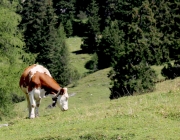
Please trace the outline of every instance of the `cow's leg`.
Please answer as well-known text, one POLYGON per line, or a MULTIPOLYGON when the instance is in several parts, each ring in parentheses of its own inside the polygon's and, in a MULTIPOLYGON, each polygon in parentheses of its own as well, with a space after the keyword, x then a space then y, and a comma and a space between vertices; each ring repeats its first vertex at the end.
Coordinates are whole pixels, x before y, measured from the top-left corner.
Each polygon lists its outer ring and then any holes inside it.
POLYGON ((38 117, 39 115, 39 107, 41 102, 41 98, 40 98, 36 100, 36 104, 35 113, 35 117, 38 117))
POLYGON ((29 97, 28 92, 26 95, 27 103, 27 105, 29 113, 30 115, 31 111, 31 107, 29 97))
POLYGON ((57 97, 56 97, 52 98, 53 103, 52 101, 52 107, 56 107, 57 99, 57 97))
POLYGON ((36 107, 34 96, 34 91, 30 91, 32 92, 29 92, 29 97, 31 110, 29 114, 29 118, 35 118, 35 105, 36 107))

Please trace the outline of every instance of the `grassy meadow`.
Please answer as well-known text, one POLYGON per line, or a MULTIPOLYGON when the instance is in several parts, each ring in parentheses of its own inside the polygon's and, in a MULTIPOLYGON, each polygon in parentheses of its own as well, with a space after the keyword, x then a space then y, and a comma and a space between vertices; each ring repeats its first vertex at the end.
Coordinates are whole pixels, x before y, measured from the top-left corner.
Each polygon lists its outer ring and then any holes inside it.
MULTIPOLYGON (((17 116, 10 120, 4 120, 0 124, 9 123, 9 127, 0 127, 0 140, 180 140, 180 103, 179 105, 180 97, 180 77, 173 80, 169 80, 156 84, 156 90, 152 93, 135 96, 124 97, 116 100, 109 100, 109 84, 110 80, 107 78, 107 74, 110 69, 101 70, 84 77, 80 80, 73 84, 68 86, 68 93, 76 93, 76 95, 69 98, 69 110, 65 112, 60 111, 58 107, 51 109, 45 109, 51 102, 50 98, 44 98, 40 107, 40 117, 33 119, 27 119, 28 112, 26 106, 26 101, 16 104, 15 109, 17 116)), ((84 68, 84 64, 90 59, 90 55, 73 53, 80 50, 81 39, 77 37, 75 38, 69 38, 67 41, 71 55, 72 60, 71 62, 73 66, 77 68, 82 75, 89 71, 84 68)), ((155 66, 154 68, 157 72, 159 79, 163 78, 160 73, 160 67, 155 66)))

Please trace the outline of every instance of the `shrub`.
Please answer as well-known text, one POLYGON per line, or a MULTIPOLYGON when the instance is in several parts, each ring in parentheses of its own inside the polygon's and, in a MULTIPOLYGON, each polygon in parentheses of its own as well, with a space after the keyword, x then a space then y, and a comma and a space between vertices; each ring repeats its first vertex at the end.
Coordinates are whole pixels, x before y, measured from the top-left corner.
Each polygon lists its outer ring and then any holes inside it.
POLYGON ((169 62, 166 66, 165 65, 161 71, 161 74, 167 79, 173 79, 180 76, 180 62, 179 61, 175 61, 174 65, 173 65, 170 63, 169 62))
POLYGON ((127 96, 132 95, 135 93, 140 93, 140 94, 144 93, 151 92, 154 90, 156 77, 157 77, 155 71, 150 68, 149 66, 144 63, 141 63, 137 65, 131 65, 131 64, 124 66, 118 65, 109 73, 109 77, 111 78, 113 86, 110 89, 111 93, 109 98, 111 99, 115 99, 123 96, 127 96))
POLYGON ((25 97, 24 96, 20 96, 14 93, 12 93, 12 102, 15 103, 21 102, 25 100, 25 97))
POLYGON ((95 52, 92 56, 91 60, 90 60, 85 64, 85 68, 89 69, 93 71, 97 71, 98 70, 97 66, 98 68, 97 63, 98 65, 98 57, 96 53, 95 52))

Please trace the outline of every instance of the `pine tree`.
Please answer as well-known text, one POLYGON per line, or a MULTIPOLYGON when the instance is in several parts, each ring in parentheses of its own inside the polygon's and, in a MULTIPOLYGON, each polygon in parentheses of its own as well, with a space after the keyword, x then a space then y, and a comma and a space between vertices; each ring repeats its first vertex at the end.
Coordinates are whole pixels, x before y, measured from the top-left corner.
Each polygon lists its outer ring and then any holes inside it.
POLYGON ((56 38, 54 41, 53 45, 52 45, 49 53, 48 54, 48 58, 50 59, 51 63, 46 64, 47 67, 52 74, 52 75, 58 83, 59 83, 63 86, 65 86, 75 81, 79 78, 77 70, 74 69, 70 64, 69 51, 65 42, 66 37, 63 25, 61 24, 58 28, 56 34, 56 38))
POLYGON ((159 30, 163 34, 161 38, 162 42, 161 49, 163 50, 163 54, 166 58, 169 57, 171 58, 169 59, 164 59, 165 63, 167 61, 169 61, 167 66, 165 65, 161 72, 166 78, 170 78, 171 79, 179 76, 179 67, 180 61, 179 63, 180 53, 180 32, 179 28, 180 22, 180 18, 179 13, 180 3, 178 0, 174 0, 168 1, 160 0, 162 1, 152 1, 151 4, 152 9, 155 14, 155 18, 157 22, 157 24, 156 25, 159 30), (174 64, 171 64, 172 61, 170 60, 174 60, 174 64))
MULTIPOLYGON (((45 2, 45 5, 44 3, 43 8, 46 8, 46 11, 42 11, 42 15, 44 12, 44 19, 41 21, 46 21, 41 23, 43 24, 40 26, 45 26, 42 28, 40 27, 39 31, 38 29, 37 31, 37 35, 38 33, 42 34, 41 38, 38 39, 43 42, 39 42, 37 50, 38 53, 36 58, 36 62, 41 64, 45 66, 48 66, 48 64, 53 62, 55 60, 51 60, 49 54, 51 51, 55 51, 53 48, 57 38, 57 32, 55 27, 57 26, 57 21, 56 16, 54 12, 54 10, 52 6, 52 2, 51 2, 48 0, 43 2, 45 2), (45 31, 46 35, 44 35, 44 33, 45 31)), ((34 26, 38 25, 36 23, 32 25, 34 26)), ((36 41, 35 43, 37 44, 36 41)), ((40 14, 39 12, 38 14, 40 14)))
POLYGON ((72 21, 70 20, 66 20, 68 21, 64 24, 65 26, 66 31, 64 32, 66 32, 66 36, 69 37, 71 37, 73 34, 73 28, 72 21))
POLYGON ((80 13, 81 10, 83 12, 86 13, 87 9, 88 6, 91 1, 92 0, 75 0, 76 14, 76 15, 80 13))
POLYGON ((81 47, 83 50, 88 52, 89 53, 93 53, 97 50, 97 46, 100 38, 100 26, 99 24, 100 18, 98 14, 99 10, 98 5, 95 0, 93 0, 88 6, 87 10, 88 16, 88 20, 86 26, 87 27, 86 30, 86 37, 83 38, 83 45, 82 43, 81 47))
POLYGON ((56 36, 55 37, 56 31, 55 27, 57 23, 57 21, 56 16, 52 7, 52 2, 49 0, 44 0, 40 1, 34 0, 28 0, 30 1, 26 1, 21 5, 23 6, 23 10, 20 13, 22 16, 21 26, 20 26, 24 31, 24 36, 26 45, 24 49, 26 52, 30 52, 36 54, 37 54, 36 61, 44 65, 45 65, 51 62, 48 57, 46 57, 51 48, 50 47, 54 41, 56 36))
POLYGON ((119 58, 124 48, 123 45, 124 40, 123 42, 124 33, 120 30, 119 29, 118 21, 116 20, 114 21, 112 21, 110 26, 105 28, 104 32, 103 30, 101 37, 102 35, 101 41, 97 47, 98 61, 98 68, 101 69, 109 67, 116 63, 116 62, 119 58))
POLYGON ((46 44, 48 43, 48 38, 50 38, 50 33, 53 28, 57 23, 56 18, 56 16, 52 7, 52 2, 49 0, 43 0, 39 1, 35 0, 28 0, 23 3, 23 9, 21 12, 22 17, 21 28, 25 29, 24 30, 24 36, 26 45, 25 50, 28 52, 35 53, 39 53, 41 50, 46 48, 48 52, 48 48, 46 44))
POLYGON ((61 24, 63 24, 65 32, 68 38, 69 37, 73 34, 73 26, 72 24, 74 19, 75 11, 75 1, 77 0, 53 0, 54 6, 55 11, 57 16, 58 16, 58 25, 61 24))
POLYGON ((112 88, 110 88, 111 92, 110 99, 117 98, 122 96, 131 95, 135 92, 142 93, 150 91, 153 91, 155 85, 154 81, 156 80, 156 76, 155 71, 149 67, 153 64, 159 64, 163 58, 163 54, 161 48, 161 43, 162 43, 160 39, 162 34, 157 30, 153 12, 152 11, 149 2, 146 0, 138 8, 135 2, 135 4, 133 8, 127 12, 132 13, 130 19, 126 19, 126 21, 130 20, 124 24, 122 20, 119 24, 124 26, 124 49, 121 54, 117 60, 117 63, 114 63, 113 70, 109 75, 111 79, 113 84, 112 88))
POLYGON ((174 37, 172 35, 172 22, 174 22, 172 17, 170 13, 170 9, 167 3, 169 3, 169 2, 162 0, 158 1, 152 1, 150 6, 152 10, 153 14, 154 12, 154 17, 156 21, 156 26, 161 34, 162 34, 160 40, 162 41, 161 45, 161 49, 164 58, 162 58, 161 62, 165 62, 168 61, 171 54, 170 53, 170 48, 172 48, 173 44, 174 37))
MULTIPOLYGON (((152 70, 148 64, 147 66, 145 62, 140 63, 137 65, 131 65, 133 64, 126 61, 127 59, 124 58, 123 60, 119 60, 115 66, 113 66, 113 70, 111 71, 110 71, 108 76, 111 80, 112 87, 110 89, 111 93, 109 98, 111 99, 115 99, 119 98, 123 96, 128 96, 132 95, 136 93, 140 94, 144 93, 151 92, 155 89, 155 85, 154 81, 155 81, 157 75, 156 75, 154 70, 152 70)), ((123 56, 126 57, 128 56, 123 56)))
POLYGON ((180 4, 179 0, 175 0, 167 1, 161 0, 163 1, 157 1, 157 2, 152 4, 153 10, 155 14, 155 17, 157 21, 157 26, 159 29, 163 34, 162 40, 163 42, 163 49, 165 48, 169 50, 169 54, 165 50, 166 54, 163 55, 169 55, 171 59, 174 60, 179 60, 180 56, 179 57, 180 51, 180 29, 179 31, 180 25, 180 19, 179 12, 180 4))

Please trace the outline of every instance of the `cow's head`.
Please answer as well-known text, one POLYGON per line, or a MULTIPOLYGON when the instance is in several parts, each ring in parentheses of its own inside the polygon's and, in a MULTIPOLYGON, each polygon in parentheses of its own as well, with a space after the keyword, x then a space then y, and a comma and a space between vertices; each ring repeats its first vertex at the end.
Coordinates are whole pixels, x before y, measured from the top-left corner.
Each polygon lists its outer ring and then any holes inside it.
POLYGON ((69 96, 67 90, 67 88, 62 88, 60 92, 60 94, 57 99, 57 105, 59 106, 62 111, 64 111, 68 110, 68 100, 69 96))

